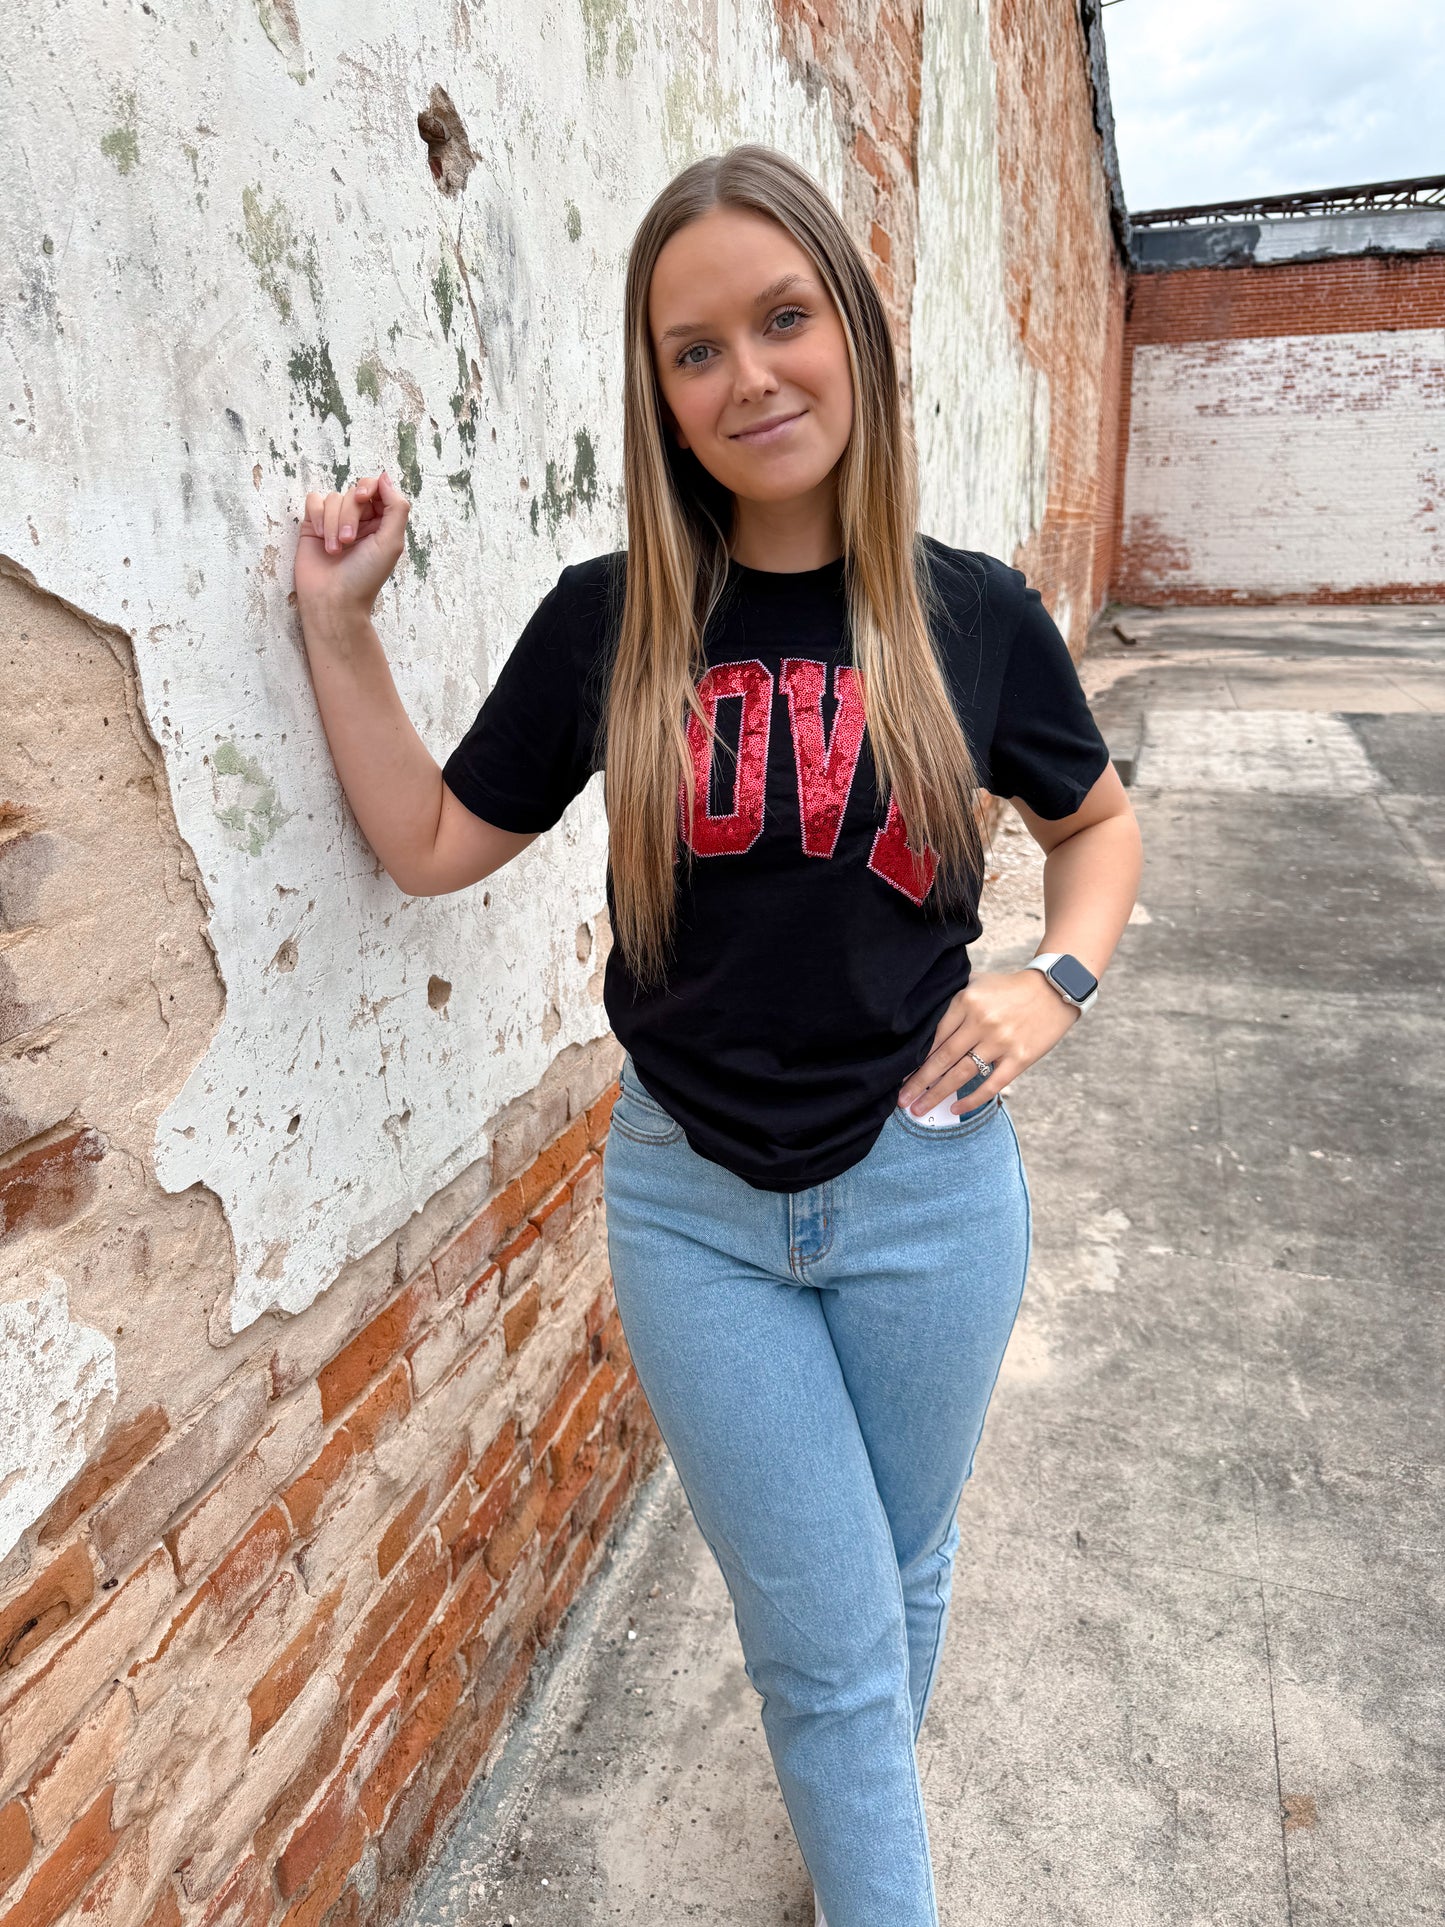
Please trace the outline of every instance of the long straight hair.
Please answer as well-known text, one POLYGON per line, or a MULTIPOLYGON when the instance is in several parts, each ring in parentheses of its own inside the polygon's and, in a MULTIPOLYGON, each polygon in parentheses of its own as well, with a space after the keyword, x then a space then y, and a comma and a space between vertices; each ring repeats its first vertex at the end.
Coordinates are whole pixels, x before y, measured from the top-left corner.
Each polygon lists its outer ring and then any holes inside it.
POLYGON ((786 154, 749 142, 688 166, 665 187, 646 212, 631 243, 625 287, 624 472, 628 536, 625 592, 604 708, 606 802, 614 899, 614 937, 634 978, 644 987, 664 981, 675 932, 676 866, 697 800, 686 729, 689 713, 716 740, 695 686, 706 669, 703 633, 726 584, 734 510, 734 496, 668 434, 647 316, 651 281, 660 250, 676 231, 718 205, 754 211, 777 221, 809 256, 842 321, 854 385, 853 427, 838 469, 848 621, 880 797, 895 794, 915 858, 931 850, 939 910, 965 902, 985 867, 976 771, 935 646, 926 611, 939 607, 917 525, 916 453, 900 400, 895 351, 885 309, 864 257, 821 187, 786 154))

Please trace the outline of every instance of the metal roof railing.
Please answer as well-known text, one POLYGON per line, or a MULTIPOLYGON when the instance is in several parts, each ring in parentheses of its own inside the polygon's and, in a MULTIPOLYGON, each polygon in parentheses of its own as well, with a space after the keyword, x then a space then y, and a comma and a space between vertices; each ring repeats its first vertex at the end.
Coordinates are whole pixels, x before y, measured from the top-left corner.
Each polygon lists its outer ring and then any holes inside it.
POLYGON ((1128 210, 1130 228, 1184 227, 1230 219, 1292 218, 1353 211, 1389 211, 1416 207, 1445 205, 1445 174, 1398 180, 1142 211, 1128 210))

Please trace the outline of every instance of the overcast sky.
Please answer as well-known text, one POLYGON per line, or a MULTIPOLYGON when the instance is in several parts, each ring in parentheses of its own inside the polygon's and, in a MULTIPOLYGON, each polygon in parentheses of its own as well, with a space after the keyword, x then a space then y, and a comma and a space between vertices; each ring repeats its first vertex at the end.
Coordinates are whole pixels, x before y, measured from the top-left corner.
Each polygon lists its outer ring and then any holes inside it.
POLYGON ((1203 6, 1183 0, 1120 0, 1102 11, 1125 204, 1132 210, 1445 173, 1445 0, 1211 0, 1203 6))

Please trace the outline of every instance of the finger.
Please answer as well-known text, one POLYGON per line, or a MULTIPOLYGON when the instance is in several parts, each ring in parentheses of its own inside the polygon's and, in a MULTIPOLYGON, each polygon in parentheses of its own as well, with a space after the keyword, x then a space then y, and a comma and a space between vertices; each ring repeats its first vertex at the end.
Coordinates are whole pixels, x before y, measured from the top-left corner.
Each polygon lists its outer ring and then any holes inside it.
POLYGON ((1009 1085, 1022 1067, 1009 1058, 1001 1058, 994 1063, 992 1073, 964 1098, 955 1102, 949 1107, 958 1117, 969 1115, 1009 1085))
POLYGON ((383 471, 378 479, 378 491, 383 505, 382 526, 377 538, 385 543, 394 543, 398 555, 404 544, 404 529, 411 502, 398 488, 388 472, 383 471))
POLYGON ((338 514, 338 537, 343 546, 351 545, 356 537, 359 520, 358 497, 354 483, 343 493, 338 514))
POLYGON ((302 519, 304 532, 319 537, 323 534, 322 515, 325 496, 316 491, 310 491, 307 495, 302 519))
POLYGON ((900 1103, 910 1107, 919 1097, 928 1096, 927 1109, 938 1101, 941 1091, 936 1088, 954 1077, 953 1089, 965 1078, 956 1075, 964 1069, 964 1076, 973 1075, 976 1070, 968 1053, 976 1049, 987 1060, 988 1054, 982 1049, 977 1019, 969 1019, 946 1040, 938 1042, 923 1063, 907 1080, 900 1094, 900 1103))
POLYGON ((326 550, 333 553, 339 551, 339 528, 342 497, 338 492, 332 491, 326 495, 323 520, 324 528, 324 542, 326 550))

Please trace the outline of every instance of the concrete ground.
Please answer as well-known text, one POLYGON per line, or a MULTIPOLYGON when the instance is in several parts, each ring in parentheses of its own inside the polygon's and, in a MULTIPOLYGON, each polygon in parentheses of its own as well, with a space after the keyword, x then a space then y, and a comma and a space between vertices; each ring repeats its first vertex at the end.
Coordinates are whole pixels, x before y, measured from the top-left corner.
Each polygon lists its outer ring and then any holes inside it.
MULTIPOLYGON (((1103 628, 1085 659, 1084 678, 1115 759, 1129 769, 1147 853, 1140 903, 1090 1016, 1010 1092, 1035 1208, 1031 1277, 964 1499, 952 1622, 920 1753, 943 1927, 1402 1925, 1445 1920, 1445 1189, 1438 1141, 1445 1087, 1445 609, 1342 609, 1114 611, 1133 644, 1103 628)), ((812 1926, 811 1890, 777 1790, 725 1592, 669 1467, 656 1476, 489 1779, 479 1782, 409 1927, 812 1926)), ((998 838, 979 968, 1020 963, 1037 945, 1039 854, 1012 814, 998 838)))

